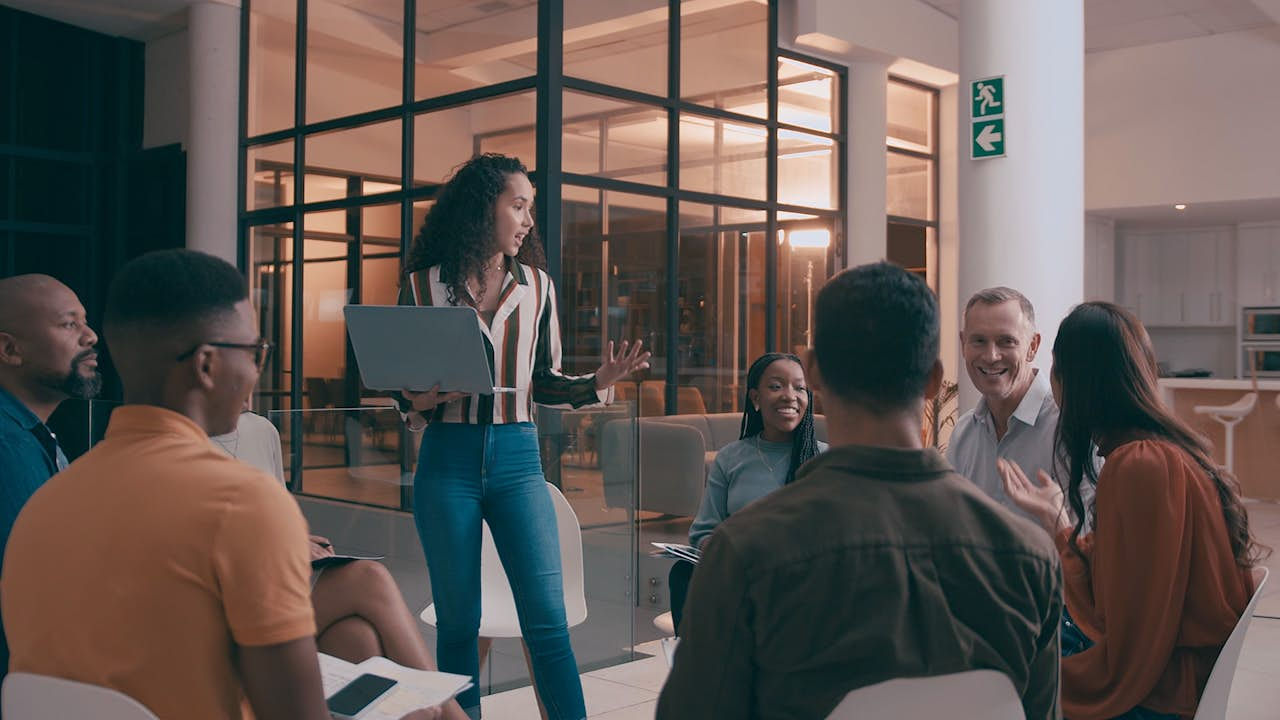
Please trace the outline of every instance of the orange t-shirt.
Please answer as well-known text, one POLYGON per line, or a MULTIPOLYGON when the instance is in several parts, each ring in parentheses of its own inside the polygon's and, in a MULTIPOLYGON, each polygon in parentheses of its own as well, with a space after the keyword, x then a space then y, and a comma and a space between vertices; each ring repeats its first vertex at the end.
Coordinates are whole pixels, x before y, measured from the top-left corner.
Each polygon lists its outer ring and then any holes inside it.
POLYGON ((1066 605, 1073 619, 1096 644, 1090 649, 1062 659, 1061 693, 1064 715, 1074 720, 1115 717, 1137 706, 1191 718, 1216 657, 1250 599, 1253 580, 1234 560, 1215 484, 1187 453, 1168 441, 1145 439, 1122 443, 1109 452, 1097 483, 1095 531, 1078 542, 1091 564, 1089 569, 1067 545, 1068 530, 1055 538, 1062 556, 1066 605))
POLYGON ((117 408, 102 442, 41 488, 19 515, 6 551, 0 602, 11 649, 11 670, 45 674, 118 689, 139 701, 162 719, 225 719, 251 716, 233 658, 237 646, 272 646, 315 634, 309 591, 310 572, 306 524, 295 502, 271 476, 230 458, 210 443, 204 431, 183 415, 155 407, 136 405, 117 408))

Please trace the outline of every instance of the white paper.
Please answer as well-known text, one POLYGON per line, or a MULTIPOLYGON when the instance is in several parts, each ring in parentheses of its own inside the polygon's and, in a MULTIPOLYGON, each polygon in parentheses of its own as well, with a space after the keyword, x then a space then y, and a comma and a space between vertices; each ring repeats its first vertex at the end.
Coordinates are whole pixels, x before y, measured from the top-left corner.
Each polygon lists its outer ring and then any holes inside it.
POLYGON ((397 680, 397 684, 361 716, 361 720, 397 720, 413 710, 440 705, 471 686, 470 677, 440 672, 418 670, 402 666, 384 657, 369 658, 357 665, 323 653, 318 654, 325 697, 328 698, 360 675, 368 673, 397 680))

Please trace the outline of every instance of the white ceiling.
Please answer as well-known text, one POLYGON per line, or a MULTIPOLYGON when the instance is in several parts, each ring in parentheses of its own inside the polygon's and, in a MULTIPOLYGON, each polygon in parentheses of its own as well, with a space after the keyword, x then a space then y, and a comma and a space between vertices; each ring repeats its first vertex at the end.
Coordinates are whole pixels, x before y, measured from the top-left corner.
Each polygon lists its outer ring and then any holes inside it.
MULTIPOLYGON (((1156 43, 1272 25, 1280 19, 1280 0, 1085 0, 1086 50, 1090 52, 1156 43)), ((181 12, 195 0, 0 0, 1 4, 107 34, 145 40, 160 36, 182 25, 181 12)), ((438 30, 487 16, 524 9, 534 0, 424 0, 420 5, 419 27, 427 31, 438 30)), ((954 18, 959 16, 961 0, 921 0, 954 18)), ((383 15, 386 7, 400 4, 395 0, 359 0, 367 13, 383 15)), ((240 6, 240 0, 214 0, 235 7, 240 6)))
POLYGON ((1118 226, 1129 229, 1158 229, 1202 227, 1254 222, 1267 222, 1280 220, 1280 198, 1269 198, 1240 201, 1197 203, 1188 204, 1185 210, 1178 211, 1171 205, 1093 210, 1088 215, 1116 220, 1118 226))
MULTIPOLYGON (((120 36, 143 41, 163 36, 185 26, 185 9, 197 0, 0 0, 0 4, 112 36, 120 36)), ((212 0, 238 9, 241 0, 212 0)))
MULTIPOLYGON (((1277 20, 1272 14, 1280 10, 1274 0, 1085 0, 1085 37, 1086 53, 1165 42, 1218 33, 1231 32, 1276 24, 1277 20)), ((961 0, 922 0, 952 18, 959 18, 961 0)))

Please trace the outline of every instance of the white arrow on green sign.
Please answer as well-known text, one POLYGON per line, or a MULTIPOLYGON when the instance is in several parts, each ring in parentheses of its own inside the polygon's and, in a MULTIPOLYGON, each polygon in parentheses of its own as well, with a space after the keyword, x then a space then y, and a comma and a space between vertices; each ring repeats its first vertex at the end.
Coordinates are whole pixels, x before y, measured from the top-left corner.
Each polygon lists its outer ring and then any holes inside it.
POLYGON ((973 133, 972 158, 978 159, 1002 156, 1005 154, 1004 146, 1004 118, 973 122, 973 133))
POLYGON ((971 117, 971 159, 980 159, 1005 156, 1005 99, 1002 75, 973 80, 970 85, 971 117))

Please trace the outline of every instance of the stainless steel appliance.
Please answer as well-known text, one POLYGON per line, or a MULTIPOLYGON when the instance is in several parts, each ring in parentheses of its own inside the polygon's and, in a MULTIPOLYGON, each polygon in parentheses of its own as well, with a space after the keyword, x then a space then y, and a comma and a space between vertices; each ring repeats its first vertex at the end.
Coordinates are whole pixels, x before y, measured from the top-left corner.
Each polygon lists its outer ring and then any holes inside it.
POLYGON ((1280 378, 1280 307, 1274 306, 1243 307, 1237 333, 1238 343, 1238 360, 1237 377, 1248 378, 1255 372, 1259 378, 1280 378))
POLYGON ((1240 328, 1240 337, 1242 342, 1250 342, 1271 341, 1280 342, 1280 307, 1272 306, 1268 307, 1243 307, 1240 328))
POLYGON ((1260 343, 1254 344, 1244 343, 1241 349, 1241 369, 1239 375, 1242 379, 1251 377, 1251 372, 1256 371, 1258 378, 1280 378, 1280 343, 1260 343))

